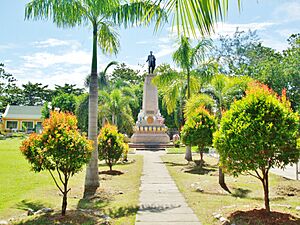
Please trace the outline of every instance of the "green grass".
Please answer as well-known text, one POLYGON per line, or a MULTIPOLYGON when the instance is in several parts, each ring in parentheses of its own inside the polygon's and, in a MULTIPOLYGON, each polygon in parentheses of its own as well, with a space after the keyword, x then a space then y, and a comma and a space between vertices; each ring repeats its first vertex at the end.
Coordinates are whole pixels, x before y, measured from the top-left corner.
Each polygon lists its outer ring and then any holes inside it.
MULTIPOLYGON (((193 164, 188 165, 184 159, 183 155, 164 155, 162 158, 179 189, 183 194, 189 205, 194 211, 203 225, 217 225, 221 223, 213 217, 212 213, 220 213, 226 217, 238 210, 248 210, 256 208, 261 208, 264 206, 263 197, 263 191, 262 186, 259 180, 255 178, 247 176, 240 176, 236 178, 226 175, 226 183, 233 194, 229 194, 222 189, 218 183, 218 173, 217 160, 214 158, 205 156, 206 165, 201 169, 193 164), (204 191, 205 192, 197 192, 190 186, 197 182, 204 191)), ((272 174, 270 176, 270 187, 271 209, 282 212, 289 213, 299 218, 300 216, 300 212, 295 210, 295 206, 299 206, 300 200, 300 182, 288 180, 272 174), (299 196, 288 196, 286 195, 291 192, 299 196), (290 210, 289 208, 277 205, 286 205, 284 204, 291 205, 290 210), (285 194, 281 192, 284 190, 285 194)), ((194 160, 197 155, 194 155, 194 160)))
MULTIPOLYGON (((47 172, 35 173, 31 171, 28 163, 19 150, 22 139, 14 138, 0 141, 0 214, 0 220, 19 216, 25 213, 27 208, 38 209, 45 207, 52 207, 55 211, 52 219, 58 217, 61 204, 62 198, 51 177, 47 172)), ((101 187, 98 194, 99 198, 94 201, 90 201, 82 200, 85 170, 71 178, 70 183, 71 190, 68 196, 68 206, 70 217, 73 222, 69 221, 61 224, 82 224, 82 219, 77 223, 71 215, 79 215, 77 208, 93 208, 111 217, 114 224, 133 224, 137 208, 139 192, 140 178, 142 170, 142 156, 133 155, 129 155, 129 160, 135 160, 135 163, 115 165, 112 169, 119 170, 125 173, 118 176, 105 175, 99 174, 101 187), (104 196, 109 196, 104 202, 102 198, 104 196)), ((46 216, 37 217, 28 217, 26 224, 49 224, 50 218, 46 216)), ((88 215, 80 215, 85 219, 88 225, 92 220, 95 225, 95 218, 88 215)), ((108 170, 108 167, 100 164, 99 171, 108 170)))
MULTIPOLYGON (((175 148, 175 147, 173 148, 167 148, 166 150, 167 154, 184 154, 186 151, 186 147, 175 148)), ((193 153, 197 153, 198 152, 197 147, 198 146, 192 146, 192 151, 193 153)))

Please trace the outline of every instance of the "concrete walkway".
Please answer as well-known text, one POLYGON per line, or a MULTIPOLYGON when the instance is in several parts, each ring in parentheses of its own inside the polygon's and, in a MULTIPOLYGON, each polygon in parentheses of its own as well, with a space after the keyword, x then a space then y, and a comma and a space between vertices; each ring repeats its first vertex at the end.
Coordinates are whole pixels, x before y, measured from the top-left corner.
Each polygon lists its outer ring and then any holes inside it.
POLYGON ((201 225, 197 217, 188 206, 173 180, 169 174, 166 167, 160 158, 160 155, 164 154, 164 151, 152 152, 154 151, 140 151, 136 154, 142 154, 144 157, 143 173, 141 180, 140 207, 137 214, 135 225, 201 225))

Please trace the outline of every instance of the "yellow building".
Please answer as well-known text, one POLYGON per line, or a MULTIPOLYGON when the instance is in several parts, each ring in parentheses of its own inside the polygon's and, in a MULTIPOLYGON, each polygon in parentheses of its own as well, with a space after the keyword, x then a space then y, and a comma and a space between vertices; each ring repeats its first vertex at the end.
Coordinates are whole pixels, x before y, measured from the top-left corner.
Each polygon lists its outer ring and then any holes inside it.
POLYGON ((2 116, 3 129, 6 131, 19 131, 32 130, 36 128, 41 128, 42 122, 42 113, 41 115, 42 106, 22 106, 8 105, 6 108, 5 112, 2 116))

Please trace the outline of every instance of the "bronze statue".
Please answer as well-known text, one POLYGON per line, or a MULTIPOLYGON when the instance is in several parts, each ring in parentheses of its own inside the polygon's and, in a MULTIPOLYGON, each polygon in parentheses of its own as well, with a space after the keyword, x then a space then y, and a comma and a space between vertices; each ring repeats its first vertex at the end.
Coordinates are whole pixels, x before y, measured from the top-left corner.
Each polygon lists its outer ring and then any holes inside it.
POLYGON ((148 72, 149 74, 153 74, 154 68, 155 70, 156 63, 156 59, 154 55, 152 53, 154 52, 150 51, 150 55, 148 55, 148 58, 146 62, 148 62, 148 72))

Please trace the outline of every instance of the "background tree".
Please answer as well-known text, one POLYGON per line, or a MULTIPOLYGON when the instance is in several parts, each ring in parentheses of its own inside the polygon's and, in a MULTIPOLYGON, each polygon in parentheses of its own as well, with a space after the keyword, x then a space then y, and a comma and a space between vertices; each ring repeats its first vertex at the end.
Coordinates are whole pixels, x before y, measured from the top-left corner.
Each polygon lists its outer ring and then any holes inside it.
POLYGON ((130 135, 133 133, 133 128, 134 122, 130 106, 130 102, 133 100, 134 96, 129 96, 131 97, 126 96, 121 90, 115 89, 110 93, 101 93, 102 99, 100 100, 99 109, 99 117, 105 119, 105 118, 112 124, 116 126, 120 132, 130 135))
POLYGON ((60 111, 65 112, 69 112, 73 114, 75 113, 76 105, 76 98, 73 94, 61 93, 62 94, 58 95, 52 99, 51 106, 52 104, 52 109, 59 108, 60 111))
POLYGON ((65 216, 67 205, 67 195, 70 190, 68 188, 68 184, 70 177, 79 172, 85 164, 89 161, 92 150, 92 143, 86 137, 81 136, 77 128, 77 121, 75 116, 69 114, 54 112, 52 112, 49 119, 44 120, 43 125, 43 132, 39 135, 34 133, 22 143, 20 149, 31 165, 31 168, 36 172, 40 172, 44 170, 48 170, 57 187, 63 195, 62 210, 62 215, 65 216), (57 172, 58 178, 53 173, 57 172))
POLYGON ((113 71, 111 75, 110 80, 111 81, 113 86, 117 88, 119 87, 126 86, 137 85, 143 83, 144 79, 144 77, 138 70, 134 70, 128 67, 125 63, 122 63, 118 65, 117 66, 113 71))
POLYGON ((216 134, 214 138, 214 144, 220 155, 220 160, 223 166, 234 175, 242 173, 246 173, 259 179, 262 183, 264 191, 265 209, 270 213, 269 198, 269 183, 268 178, 269 170, 274 166, 282 168, 291 163, 298 161, 300 154, 300 150, 297 146, 297 140, 299 128, 299 115, 293 113, 284 94, 280 101, 277 96, 265 86, 261 85, 252 87, 247 93, 246 97, 240 100, 235 102, 222 118, 221 122, 220 129, 216 134))
POLYGON ((101 129, 98 139, 99 159, 101 160, 105 160, 106 163, 109 167, 111 172, 112 170, 112 166, 116 164, 119 159, 121 158, 123 151, 127 149, 126 145, 124 141, 124 136, 120 133, 118 133, 117 127, 113 125, 107 124, 101 129))
POLYGON ((64 86, 62 86, 55 84, 55 88, 53 92, 53 96, 55 97, 56 96, 64 93, 65 94, 71 94, 75 96, 79 96, 83 94, 84 93, 84 89, 82 88, 76 88, 76 85, 74 84, 69 84, 65 83, 64 86))
MULTIPOLYGON (((114 61, 111 61, 105 68, 103 71, 99 72, 98 77, 98 89, 100 90, 104 90, 109 88, 109 78, 107 72, 109 68, 115 65, 118 65, 118 62, 114 61)), ((90 76, 91 75, 87 76, 84 82, 84 86, 88 88, 90 84, 90 76)))
POLYGON ((97 108, 98 104, 97 53, 97 45, 100 47, 103 53, 117 53, 119 46, 118 33, 113 29, 117 26, 124 25, 125 28, 132 25, 147 25, 159 16, 162 22, 164 19, 163 12, 160 8, 153 5, 152 2, 136 1, 128 3, 117 0, 105 1, 107 0, 91 1, 81 1, 77 0, 65 1, 49 0, 47 1, 33 0, 26 5, 25 14, 25 19, 45 19, 52 18, 54 23, 59 27, 74 27, 89 24, 92 28, 92 35, 93 39, 91 75, 89 91, 89 120, 88 131, 89 139, 94 141, 94 149, 91 160, 86 170, 85 191, 85 195, 94 194, 96 189, 99 187, 98 166, 97 134, 98 130, 97 124, 98 118, 97 108), (151 18, 147 13, 151 10, 151 18))
POLYGON ((7 105, 9 104, 13 105, 17 105, 21 103, 22 101, 21 89, 17 87, 16 82, 16 80, 13 75, 6 72, 4 68, 4 64, 0 63, 0 112, 4 112, 7 105))
POLYGON ((201 165, 203 162, 203 158, 204 148, 212 145, 213 135, 217 128, 217 123, 213 115, 212 115, 202 106, 198 107, 193 113, 190 113, 186 119, 186 123, 184 125, 182 131, 181 129, 181 134, 182 142, 187 145, 195 146, 199 146, 198 147, 200 154, 200 159, 201 165))
POLYGON ((51 96, 49 88, 48 90, 48 85, 44 85, 41 83, 34 83, 28 82, 27 84, 23 84, 22 87, 23 87, 22 94, 22 104, 25 105, 32 106, 39 105, 43 105, 45 102, 50 101, 51 101, 51 96))

